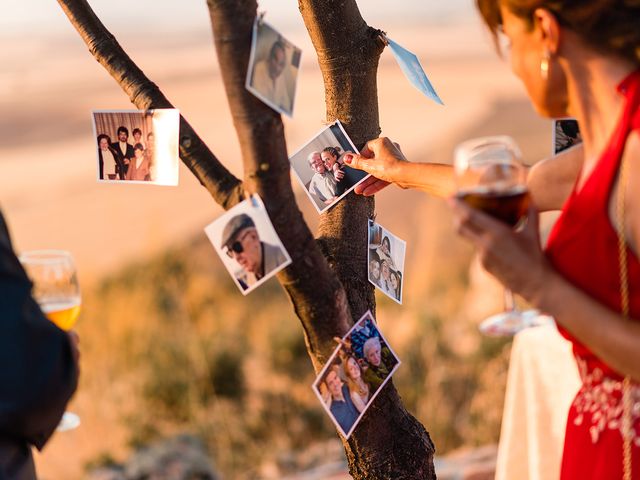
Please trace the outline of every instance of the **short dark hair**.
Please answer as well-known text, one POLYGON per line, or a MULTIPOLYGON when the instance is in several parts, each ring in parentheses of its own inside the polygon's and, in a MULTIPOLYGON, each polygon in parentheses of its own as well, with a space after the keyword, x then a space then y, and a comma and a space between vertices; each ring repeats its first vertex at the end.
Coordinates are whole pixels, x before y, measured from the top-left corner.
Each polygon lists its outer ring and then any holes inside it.
POLYGON ((136 143, 134 146, 134 150, 137 150, 144 151, 144 146, 140 143, 136 143))
POLYGON ((119 126, 117 130, 117 135, 118 135, 122 132, 126 133, 127 137, 129 134, 129 132, 127 128, 123 126, 119 126))
POLYGON ((334 146, 328 146, 323 149, 322 152, 326 152, 336 158, 336 160, 340 157, 340 153, 341 149, 339 146, 332 147, 334 146))
POLYGON ((97 136, 97 143, 99 144, 102 139, 107 139, 107 142, 110 143, 111 143, 111 140, 109 136, 103 133, 97 136))
POLYGON ((142 135, 142 133, 141 129, 137 128, 134 128, 132 131, 132 135, 134 135, 135 137, 136 133, 137 133, 141 135, 142 135))

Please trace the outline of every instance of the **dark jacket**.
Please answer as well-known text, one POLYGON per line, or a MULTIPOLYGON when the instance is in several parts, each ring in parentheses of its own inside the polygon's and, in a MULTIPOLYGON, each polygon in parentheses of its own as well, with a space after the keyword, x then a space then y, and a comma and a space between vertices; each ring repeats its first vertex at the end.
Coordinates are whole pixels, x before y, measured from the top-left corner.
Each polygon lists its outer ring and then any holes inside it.
POLYGON ((125 170, 117 172, 120 178, 120 179, 124 180, 128 169, 128 164, 125 164, 125 159, 130 160, 135 157, 134 148, 131 144, 127 143, 126 146, 126 152, 123 152, 120 148, 119 142, 115 142, 110 144, 110 146, 117 155, 116 161, 118 165, 118 169, 122 168, 125 170))
POLYGON ((13 251, 4 219, 0 210, 0 480, 31 480, 36 478, 31 451, 31 446, 41 449, 54 431, 65 409, 66 405, 76 388, 78 375, 68 335, 47 319, 31 296, 31 284, 13 251))

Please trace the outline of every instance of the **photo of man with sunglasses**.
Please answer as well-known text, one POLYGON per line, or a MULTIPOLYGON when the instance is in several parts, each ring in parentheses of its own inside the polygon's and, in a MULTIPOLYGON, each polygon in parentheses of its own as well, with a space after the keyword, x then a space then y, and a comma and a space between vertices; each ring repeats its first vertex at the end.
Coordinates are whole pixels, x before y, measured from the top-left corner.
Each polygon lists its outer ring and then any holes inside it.
POLYGON ((288 260, 282 249, 278 246, 261 241, 253 219, 248 215, 243 213, 232 217, 224 227, 222 236, 221 249, 241 267, 235 274, 236 278, 243 290, 246 290, 272 271, 276 269, 288 260))

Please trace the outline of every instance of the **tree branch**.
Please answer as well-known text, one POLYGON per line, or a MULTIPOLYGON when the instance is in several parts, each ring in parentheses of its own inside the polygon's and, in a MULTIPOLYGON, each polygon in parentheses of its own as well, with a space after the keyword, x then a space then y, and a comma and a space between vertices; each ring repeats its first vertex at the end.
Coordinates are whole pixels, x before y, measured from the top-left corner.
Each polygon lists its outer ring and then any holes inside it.
MULTIPOLYGON (((164 108, 174 108, 156 85, 142 72, 121 47, 113 35, 108 31, 95 14, 86 0, 57 0, 61 7, 88 47, 90 52, 118 83, 136 107, 142 110, 164 108)), ((244 199, 243 184, 223 166, 200 138, 183 116, 180 115, 180 137, 179 142, 180 158, 218 203, 226 209, 230 208, 244 199)))
POLYGON ((263 199, 275 229, 292 258, 292 264, 277 276, 291 298, 296 313, 302 323, 309 352, 316 370, 320 369, 335 348, 333 337, 344 335, 353 323, 346 299, 345 290, 329 267, 325 259, 296 204, 291 184, 289 163, 284 135, 284 128, 280 115, 245 89, 245 80, 249 61, 253 23, 256 15, 257 5, 256 0, 207 0, 216 48, 227 96, 241 147, 245 172, 245 184, 249 192, 258 192, 263 199))

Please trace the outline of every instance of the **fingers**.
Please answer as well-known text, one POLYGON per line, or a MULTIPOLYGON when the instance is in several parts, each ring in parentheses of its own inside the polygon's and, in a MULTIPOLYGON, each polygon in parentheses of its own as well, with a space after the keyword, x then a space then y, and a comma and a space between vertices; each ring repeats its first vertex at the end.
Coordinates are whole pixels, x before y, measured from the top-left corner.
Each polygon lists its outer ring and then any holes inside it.
POLYGON ((356 194, 360 194, 362 195, 365 190, 371 185, 377 181, 377 180, 379 180, 372 176, 370 176, 363 180, 362 182, 355 186, 354 191, 356 194))
POLYGON ((372 168, 371 159, 362 155, 352 154, 347 154, 344 158, 345 164, 353 168, 366 171, 366 172, 370 173, 370 169, 372 168))
POLYGON ((366 196, 371 196, 377 193, 388 186, 391 182, 384 181, 372 176, 356 187, 356 193, 366 196), (360 191, 358 191, 358 187, 360 187, 360 191))
POLYGON ((450 202, 454 216, 454 227, 458 234, 470 241, 481 251, 485 251, 501 239, 513 234, 512 229, 506 224, 481 211, 472 208, 462 201, 451 197, 450 202))

